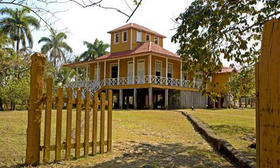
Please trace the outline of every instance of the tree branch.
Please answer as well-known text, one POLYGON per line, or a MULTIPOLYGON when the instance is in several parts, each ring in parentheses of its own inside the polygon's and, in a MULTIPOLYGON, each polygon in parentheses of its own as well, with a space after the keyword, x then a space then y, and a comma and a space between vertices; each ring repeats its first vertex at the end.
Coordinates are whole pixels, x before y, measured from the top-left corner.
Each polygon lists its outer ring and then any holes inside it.
POLYGON ((23 7, 28 9, 32 12, 44 22, 49 30, 51 30, 52 29, 48 22, 44 19, 34 10, 28 6, 21 3, 16 3, 15 0, 14 0, 10 2, 8 2, 0 1, 0 4, 14 5, 23 7))
POLYGON ((142 1, 143 0, 140 0, 140 1, 137 5, 135 9, 134 9, 132 13, 128 18, 126 22, 128 22, 134 14, 140 5, 141 5, 142 1))

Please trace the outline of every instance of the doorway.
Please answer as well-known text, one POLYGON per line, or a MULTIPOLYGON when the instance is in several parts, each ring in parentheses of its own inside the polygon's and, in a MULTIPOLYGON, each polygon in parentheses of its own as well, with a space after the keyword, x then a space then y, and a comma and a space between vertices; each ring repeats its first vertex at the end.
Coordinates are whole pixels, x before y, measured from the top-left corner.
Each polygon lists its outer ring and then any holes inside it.
POLYGON ((143 60, 138 60, 137 65, 137 82, 138 84, 142 84, 145 83, 145 61, 143 60))
POLYGON ((118 78, 118 64, 111 64, 111 78, 118 78))
POLYGON ((133 62, 131 61, 129 62, 128 63, 128 68, 127 72, 128 82, 127 80, 128 84, 133 84, 133 62))

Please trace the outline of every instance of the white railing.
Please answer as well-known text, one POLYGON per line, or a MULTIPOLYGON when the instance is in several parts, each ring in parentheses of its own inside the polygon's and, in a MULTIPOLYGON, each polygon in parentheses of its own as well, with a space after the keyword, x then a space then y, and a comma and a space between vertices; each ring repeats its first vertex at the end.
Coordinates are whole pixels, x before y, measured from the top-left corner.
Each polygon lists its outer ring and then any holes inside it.
POLYGON ((101 80, 81 81, 77 81, 68 83, 65 87, 74 88, 85 88, 86 90, 90 90, 93 92, 105 86, 129 85, 136 84, 152 84, 168 86, 182 87, 195 88, 200 88, 202 82, 198 81, 190 82, 189 80, 185 80, 172 78, 168 78, 159 76, 149 75, 145 75, 147 76, 135 76, 135 80, 129 77, 112 78, 108 78, 101 80))

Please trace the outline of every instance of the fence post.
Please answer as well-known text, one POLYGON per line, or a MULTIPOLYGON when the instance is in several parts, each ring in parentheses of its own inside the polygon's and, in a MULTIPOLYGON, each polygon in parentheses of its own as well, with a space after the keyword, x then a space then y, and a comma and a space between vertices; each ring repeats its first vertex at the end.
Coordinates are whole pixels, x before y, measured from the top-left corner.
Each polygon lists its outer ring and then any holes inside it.
POLYGON ((105 135, 104 137, 105 133, 105 94, 103 91, 101 94, 101 105, 100 110, 101 108, 100 112, 101 110, 100 115, 100 153, 103 154, 104 152, 104 139, 105 135))
POLYGON ((81 128, 81 100, 82 102, 81 95, 81 89, 77 89, 76 110, 76 124, 75 141, 75 157, 76 159, 80 158, 80 142, 81 132, 80 134, 81 128))
MULTIPOLYGON (((255 84, 256 90, 256 115, 255 113, 256 119, 256 130, 257 130, 261 129, 259 128, 260 124, 259 121, 260 123, 259 106, 258 108, 259 102, 259 63, 256 63, 255 68, 255 82, 256 86, 255 84)), ((260 152, 259 145, 257 145, 261 142, 259 142, 260 138, 260 131, 256 131, 256 145, 257 143, 256 148, 256 162, 257 168, 259 168, 259 160, 260 152)))
POLYGON ((84 135, 84 156, 86 157, 88 156, 89 148, 89 125, 90 119, 89 121, 90 116, 89 111, 90 113, 90 92, 88 91, 86 91, 85 106, 85 120, 84 135))
POLYGON ((261 56, 259 64, 258 73, 257 80, 258 78, 257 91, 257 123, 257 167, 280 167, 279 155, 280 147, 279 142, 280 144, 280 112, 279 114, 280 104, 279 102, 280 98, 280 84, 280 71, 279 67, 280 63, 280 49, 279 45, 280 33, 280 20, 271 20, 265 24, 262 38, 261 56))
POLYGON ((29 165, 35 165, 39 164, 40 160, 40 133, 41 118, 43 91, 43 87, 44 83, 43 78, 44 76, 45 58, 42 54, 38 53, 34 53, 31 57, 31 66, 30 89, 30 93, 29 106, 28 115, 27 136, 26 158, 26 159, 25 163, 29 165))
POLYGON ((44 162, 48 162, 50 158, 50 148, 51 130, 51 121, 52 103, 52 98, 53 81, 52 77, 48 77, 47 80, 46 85, 46 89, 45 112, 45 122, 44 139, 44 153, 43 160, 44 162))
POLYGON ((66 128, 66 148, 65 157, 66 159, 70 159, 71 153, 71 135, 72 119, 72 109, 73 101, 72 103, 73 95, 73 90, 71 88, 67 88, 67 111, 66 128))
POLYGON ((108 136, 107 141, 107 151, 110 152, 112 151, 112 92, 111 88, 108 92, 108 120, 107 135, 108 135, 107 138, 108 136))
POLYGON ((58 88, 57 91, 57 98, 56 105, 57 109, 56 122, 56 129, 55 152, 55 161, 57 161, 61 160, 61 139, 62 123, 62 117, 63 101, 63 90, 62 88, 58 88))
POLYGON ((97 118, 98 114, 97 116, 98 110, 98 92, 96 92, 94 93, 93 104, 93 120, 92 124, 93 122, 92 128, 93 126, 92 131, 92 144, 93 142, 92 149, 92 154, 95 155, 96 155, 97 135, 97 120, 98 122, 97 118))

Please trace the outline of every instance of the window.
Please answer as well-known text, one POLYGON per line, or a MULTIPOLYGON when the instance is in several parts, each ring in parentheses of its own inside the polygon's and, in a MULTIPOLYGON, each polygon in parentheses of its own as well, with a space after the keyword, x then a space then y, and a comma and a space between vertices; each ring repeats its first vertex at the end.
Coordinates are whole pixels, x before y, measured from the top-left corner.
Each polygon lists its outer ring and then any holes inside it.
POLYGON ((186 73, 183 74, 183 79, 186 80, 188 80, 188 77, 186 73))
POLYGON ((111 63, 111 78, 118 78, 118 64, 113 63, 112 65, 111 63))
POLYGON ((123 42, 127 42, 127 31, 123 31, 122 34, 122 40, 123 42))
POLYGON ((146 34, 146 41, 150 41, 150 35, 148 34, 146 34))
POLYGON ((157 44, 158 44, 158 37, 155 37, 154 39, 154 43, 157 44))
POLYGON ((97 64, 94 69, 94 78, 95 80, 99 80, 100 78, 99 79, 100 75, 100 68, 99 64, 97 64))
POLYGON ((141 31, 137 31, 137 37, 136 42, 142 42, 142 32, 141 31))
POLYGON ((115 45, 116 44, 119 43, 119 33, 115 33, 114 36, 115 34, 114 40, 115 45))
POLYGON ((160 77, 161 75, 162 64, 161 61, 157 61, 155 62, 156 64, 156 76, 160 77))
POLYGON ((168 63, 168 75, 167 73, 168 78, 172 78, 173 70, 173 64, 172 63, 168 63))

